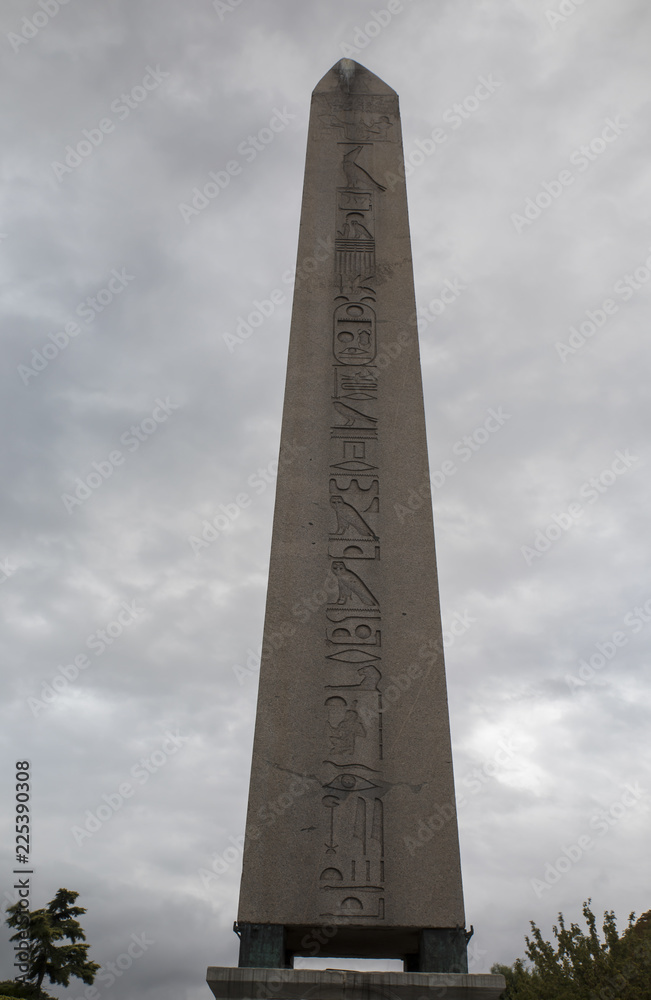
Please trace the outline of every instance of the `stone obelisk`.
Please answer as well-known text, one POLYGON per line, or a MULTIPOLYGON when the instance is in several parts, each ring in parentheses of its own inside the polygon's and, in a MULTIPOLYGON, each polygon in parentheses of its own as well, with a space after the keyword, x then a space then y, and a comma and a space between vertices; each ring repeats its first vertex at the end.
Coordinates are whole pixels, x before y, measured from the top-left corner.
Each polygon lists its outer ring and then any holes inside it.
MULTIPOLYGON (((453 973, 450 996, 462 996, 461 983, 481 979, 492 991, 472 995, 497 996, 504 983, 498 976, 467 976, 465 927, 418 341, 398 99, 393 90, 359 64, 343 59, 317 84, 312 99, 287 376, 239 912, 240 970, 209 970, 208 980, 216 996, 255 996, 255 970, 291 968, 294 955, 403 958, 406 973, 453 973)), ((303 996, 307 981, 299 970, 283 977, 288 996, 303 996)))

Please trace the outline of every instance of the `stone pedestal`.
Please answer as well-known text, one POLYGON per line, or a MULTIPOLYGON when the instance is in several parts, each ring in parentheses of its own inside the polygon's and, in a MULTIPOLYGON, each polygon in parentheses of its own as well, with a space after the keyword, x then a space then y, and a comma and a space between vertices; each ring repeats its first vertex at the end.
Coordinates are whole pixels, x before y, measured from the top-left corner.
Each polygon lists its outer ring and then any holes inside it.
POLYGON ((216 1000, 337 1000, 430 1000, 497 1000, 505 988, 504 976, 488 974, 479 974, 372 972, 367 973, 330 970, 241 969, 210 967, 206 978, 216 1000))

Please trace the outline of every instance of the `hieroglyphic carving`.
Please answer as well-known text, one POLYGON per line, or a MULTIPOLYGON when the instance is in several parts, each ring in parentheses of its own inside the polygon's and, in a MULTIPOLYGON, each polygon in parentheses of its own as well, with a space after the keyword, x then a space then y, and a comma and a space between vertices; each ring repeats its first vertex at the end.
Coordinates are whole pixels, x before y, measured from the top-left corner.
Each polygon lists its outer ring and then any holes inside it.
MULTIPOLYGON (((357 755, 365 756, 367 752, 363 746, 360 750, 359 744, 364 742, 367 738, 373 738, 373 734, 369 732, 360 713, 360 709, 364 707, 362 702, 369 702, 368 698, 362 699, 363 689, 355 688, 355 693, 361 697, 356 697, 351 700, 339 695, 333 695, 326 698, 325 703, 328 713, 327 733, 329 744, 329 751, 341 758, 351 758, 357 755)), ((374 692, 369 701, 375 702, 379 696, 374 692)), ((330 785, 325 787, 334 787, 330 785)))
POLYGON ((369 172, 358 162, 360 155, 364 149, 366 144, 359 144, 348 150, 343 154, 342 167, 346 181, 346 188, 353 191, 367 189, 370 183, 372 189, 376 189, 382 192, 386 191, 386 188, 373 178, 369 172))
POLYGON ((330 494, 346 494, 345 501, 351 504, 361 512, 377 512, 379 508, 379 482, 376 476, 370 482, 361 477, 353 476, 338 475, 330 479, 330 494))
POLYGON ((351 503, 347 503, 340 495, 334 494, 330 496, 330 502, 336 517, 337 525, 334 534, 338 536, 343 535, 350 530, 356 538, 365 538, 370 537, 378 541, 378 537, 351 503))
POLYGON ((330 557, 339 561, 344 559, 349 560, 363 559, 380 560, 380 545, 363 539, 351 540, 331 539, 328 546, 328 553, 330 557))
POLYGON ((331 569, 337 580, 339 592, 336 604, 350 606, 350 602, 354 605, 356 600, 365 606, 377 606, 378 602, 367 586, 357 574, 348 569, 343 561, 336 560, 332 562, 331 569))
POLYGON ((378 437, 377 429, 373 428, 350 428, 342 426, 332 426, 330 438, 334 440, 349 441, 352 439, 357 445, 360 439, 369 442, 377 441, 378 437))
POLYGON ((366 463, 356 459, 354 460, 331 465, 332 470, 341 470, 349 472, 355 472, 361 475, 371 475, 377 472, 377 466, 366 463))
POLYGON ((381 672, 375 664, 371 663, 366 663, 357 670, 357 675, 361 678, 356 682, 352 683, 332 684, 326 685, 330 689, 336 688, 351 689, 356 688, 368 690, 379 690, 378 686, 382 676, 381 672))
POLYGON ((331 604, 326 607, 326 617, 331 622, 341 622, 350 618, 362 618, 364 622, 371 621, 379 621, 381 617, 380 607, 368 607, 360 610, 360 614, 357 614, 357 609, 345 609, 340 607, 335 604, 331 604))
POLYGON ((353 112, 360 112, 391 116, 395 113, 395 106, 391 97, 386 95, 346 94, 344 98, 340 98, 334 103, 328 102, 328 110, 333 114, 340 116, 353 112))
POLYGON ((338 588, 326 610, 324 698, 325 746, 330 756, 323 762, 324 852, 317 879, 324 898, 323 915, 359 921, 384 919, 384 829, 382 796, 387 789, 379 774, 383 762, 381 608, 375 592, 381 553, 379 514, 379 371, 373 364, 377 351, 375 272, 375 203, 385 189, 372 175, 372 143, 353 142, 376 127, 378 142, 391 128, 388 117, 381 121, 349 111, 339 117, 320 116, 325 126, 341 131, 348 142, 338 143, 346 186, 336 190, 335 267, 338 288, 333 300, 333 380, 328 499, 332 513, 327 552, 338 588), (337 855, 336 868, 324 855, 337 855))
POLYGON ((322 800, 323 805, 330 810, 329 829, 329 841, 325 844, 326 848, 326 853, 331 854, 336 853, 337 845, 334 841, 334 815, 335 809, 339 807, 340 801, 337 796, 329 795, 325 795, 322 800))
MULTIPOLYGON (((352 145, 344 143, 339 145, 342 151, 342 169, 346 182, 345 187, 339 188, 337 194, 337 217, 335 237, 335 251, 336 273, 342 277, 341 293, 355 299, 355 289, 370 281, 375 273, 375 241, 374 202, 375 192, 387 190, 379 184, 359 161, 364 159, 365 144, 352 145)), ((368 289, 369 296, 375 297, 372 289, 368 289)))
POLYGON ((348 109, 343 109, 337 113, 332 113, 318 116, 325 126, 338 130, 347 140, 360 141, 372 139, 374 141, 386 141, 390 138, 388 132, 393 126, 388 115, 379 115, 375 117, 368 115, 364 118, 362 113, 348 109))
POLYGON ((359 274, 350 274, 342 270, 337 263, 337 276, 341 295, 336 296, 335 301, 342 299, 348 301, 363 302, 376 302, 376 294, 370 283, 372 279, 372 274, 365 275, 359 274))
POLYGON ((370 213, 373 207, 372 192, 343 189, 339 189, 338 208, 345 212, 370 213))
MULTIPOLYGON (((368 794, 368 790, 375 790, 377 786, 373 780, 374 774, 358 775, 359 765, 351 765, 350 771, 342 774, 331 783, 330 787, 340 788, 343 793, 337 813, 337 825, 341 830, 345 825, 350 828, 348 855, 350 881, 345 885, 341 868, 324 867, 320 875, 321 886, 325 893, 331 893, 331 897, 324 896, 324 916, 342 916, 354 914, 363 919, 382 918, 384 910, 384 898, 377 899, 384 893, 384 839, 383 806, 381 799, 368 794), (355 900, 355 905, 351 905, 351 899, 355 900)), ((329 842, 334 843, 334 831, 329 842)), ((337 848, 341 838, 337 835, 337 848)), ((343 866, 343 856, 338 863, 343 866)))
POLYGON ((355 244, 355 249, 359 248, 359 241, 366 243, 371 243, 374 249, 375 244, 373 235, 364 224, 365 212, 353 211, 347 212, 341 229, 337 232, 337 236, 344 241, 349 241, 355 244))
POLYGON ((366 303, 354 303, 346 302, 337 307, 334 314, 333 351, 337 360, 343 365, 364 365, 373 361, 377 353, 375 314, 372 308, 366 303))
POLYGON ((333 400, 333 406, 338 415, 343 418, 344 424, 334 425, 338 427, 344 426, 347 427, 366 428, 373 427, 377 424, 377 418, 367 414, 338 400, 333 400))
POLYGON ((339 645, 344 644, 350 646, 356 645, 365 646, 381 646, 381 631, 376 626, 377 622, 370 619, 366 620, 363 616, 346 616, 337 621, 336 625, 326 624, 326 634, 328 642, 339 645))
POLYGON ((356 648, 339 651, 328 655, 328 659, 350 664, 357 664, 373 660, 379 660, 380 656, 370 652, 366 649, 362 651, 356 648))
POLYGON ((365 367, 351 369, 347 367, 341 368, 335 365, 334 370, 335 375, 334 394, 336 399, 361 400, 377 400, 378 382, 377 369, 365 367))

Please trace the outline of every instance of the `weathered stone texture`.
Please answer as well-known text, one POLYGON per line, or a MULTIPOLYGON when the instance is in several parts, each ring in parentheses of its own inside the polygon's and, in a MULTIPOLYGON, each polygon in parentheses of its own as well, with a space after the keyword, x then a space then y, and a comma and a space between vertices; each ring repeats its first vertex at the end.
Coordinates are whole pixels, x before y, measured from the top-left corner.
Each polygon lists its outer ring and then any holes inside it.
POLYGON ((419 929, 463 927, 464 918, 424 416, 398 99, 390 88, 358 64, 343 60, 324 77, 313 94, 297 265, 302 278, 295 291, 282 434, 239 916, 244 923, 285 925, 294 952, 310 928, 325 924, 338 928, 332 954, 371 953, 375 940, 389 957, 394 947, 416 950, 419 929))

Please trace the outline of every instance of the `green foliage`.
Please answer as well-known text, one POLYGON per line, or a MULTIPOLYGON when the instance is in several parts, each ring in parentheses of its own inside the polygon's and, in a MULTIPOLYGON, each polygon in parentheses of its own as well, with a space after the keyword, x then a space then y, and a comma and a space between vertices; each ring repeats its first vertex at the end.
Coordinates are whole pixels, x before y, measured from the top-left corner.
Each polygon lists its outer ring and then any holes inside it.
POLYGON ((16 997, 20 1000, 56 1000, 41 989, 38 993, 34 984, 19 982, 21 981, 5 981, 0 983, 0 1000, 15 1000, 16 997))
POLYGON ((526 953, 532 965, 527 967, 520 958, 512 966, 494 965, 491 971, 504 975, 508 986, 502 1000, 648 1000, 651 995, 651 909, 635 921, 635 915, 631 912, 627 926, 621 938, 617 931, 615 914, 611 911, 604 912, 601 939, 589 900, 583 904, 583 913, 587 926, 587 933, 575 922, 566 927, 562 912, 558 917, 558 925, 552 927, 556 943, 545 941, 538 927, 531 921, 532 936, 526 938, 526 953))
MULTIPOLYGON (((31 993, 12 993, 18 997, 47 997, 41 991, 42 983, 46 975, 51 983, 68 987, 71 975, 89 985, 93 983, 99 964, 87 960, 89 945, 76 943, 85 940, 85 934, 76 918, 86 912, 85 908, 73 905, 79 894, 66 889, 59 889, 46 908, 29 912, 28 920, 19 902, 7 908, 8 916, 6 922, 11 928, 19 928, 10 941, 25 940, 29 949, 29 968, 25 978, 33 981, 31 993), (71 944, 57 944, 57 942, 67 938, 71 944)), ((11 984, 18 987, 23 984, 11 984)))

